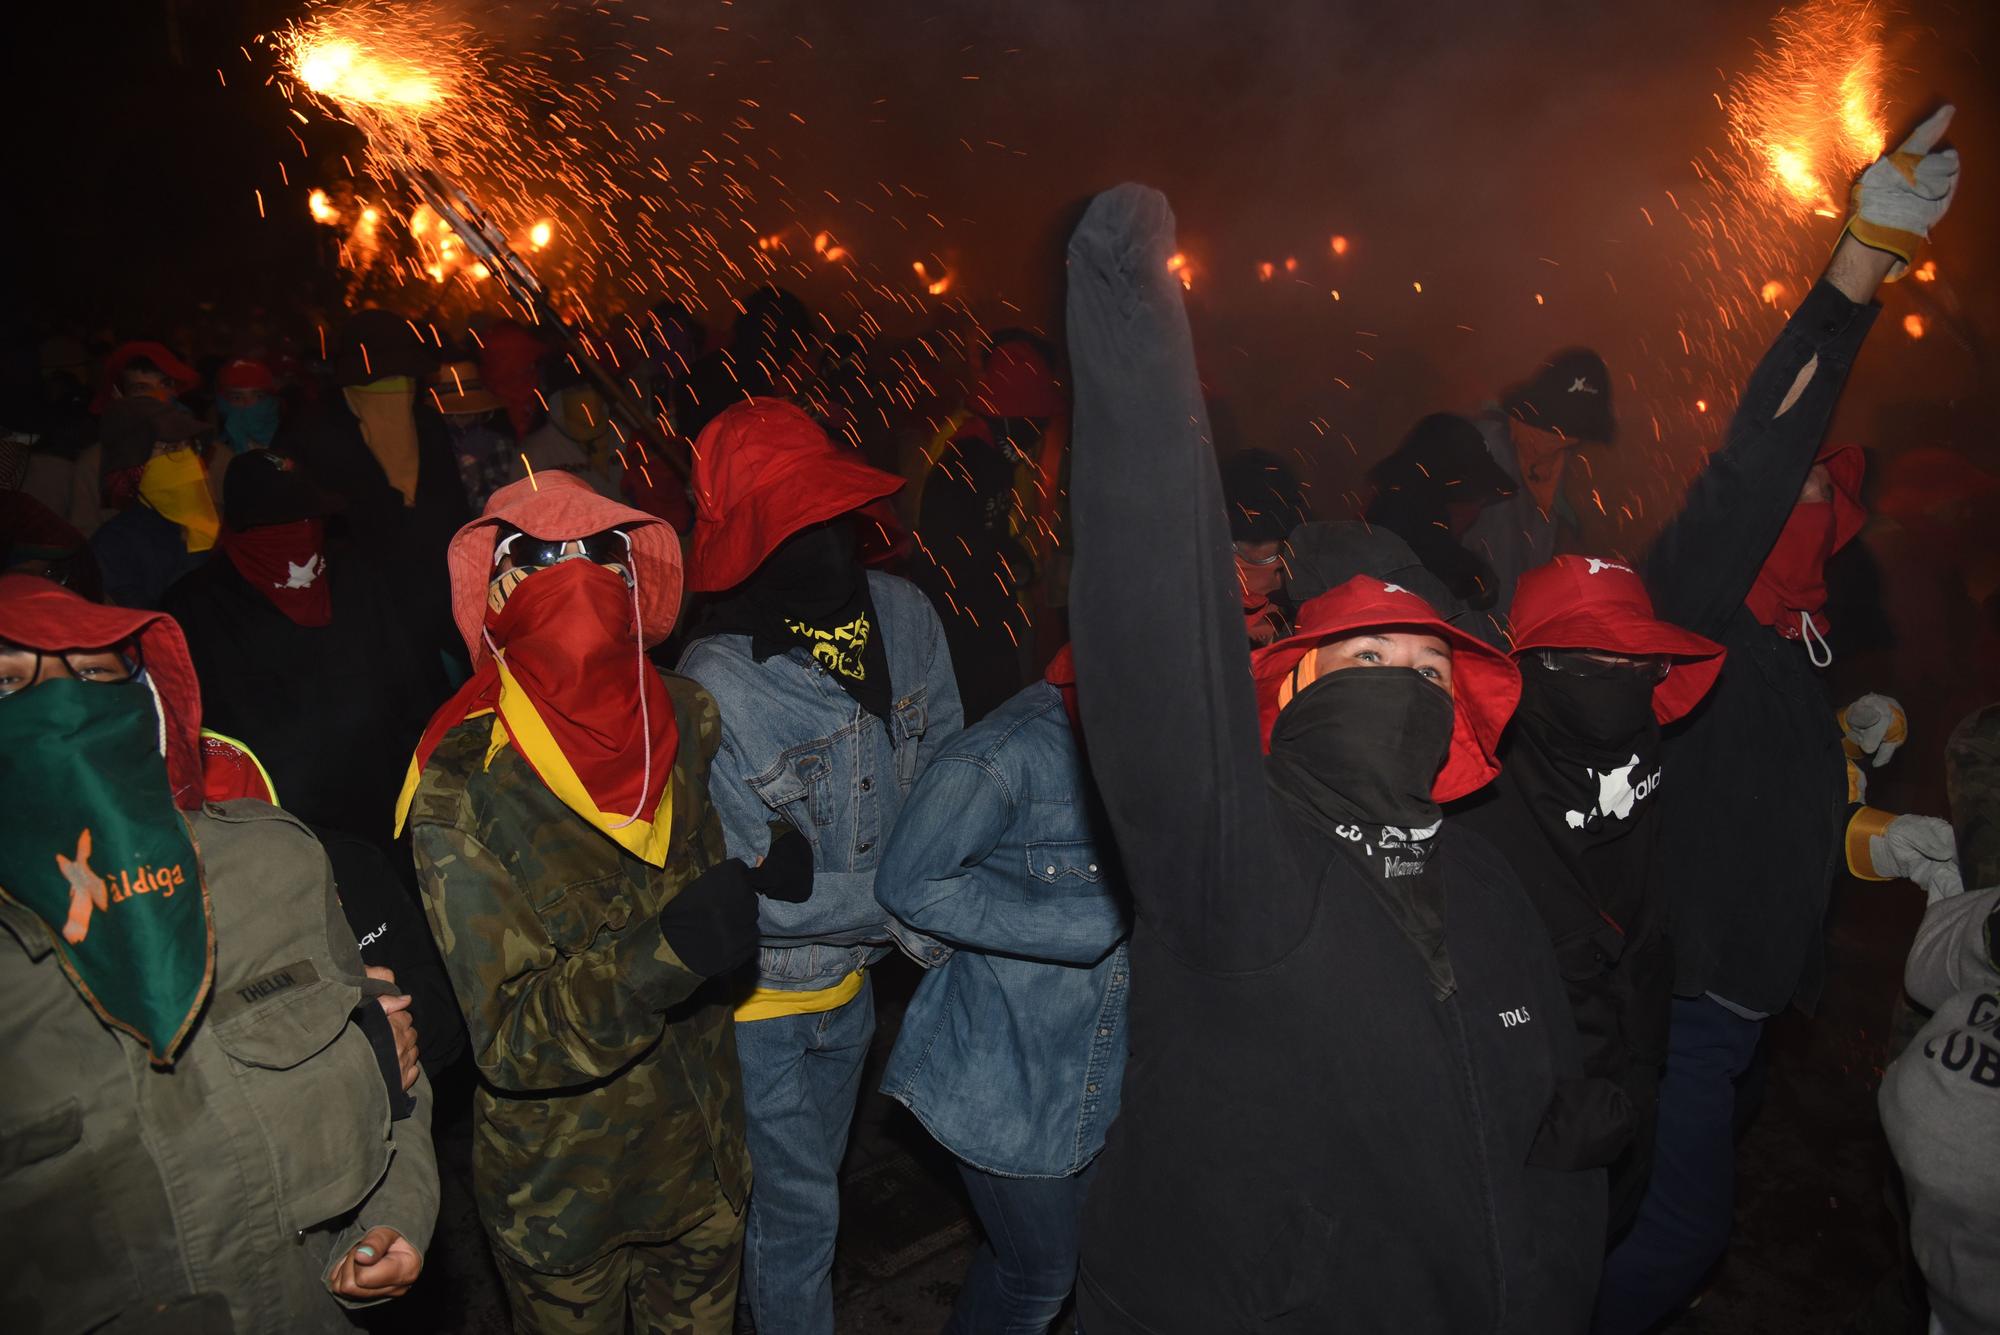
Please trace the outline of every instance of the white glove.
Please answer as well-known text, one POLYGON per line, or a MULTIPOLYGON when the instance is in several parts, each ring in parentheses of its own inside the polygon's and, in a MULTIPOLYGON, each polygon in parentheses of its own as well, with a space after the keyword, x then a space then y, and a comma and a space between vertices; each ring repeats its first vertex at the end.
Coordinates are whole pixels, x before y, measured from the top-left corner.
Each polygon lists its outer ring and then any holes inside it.
POLYGON ((1878 768, 1885 764, 1907 739, 1906 713, 1897 701, 1881 694, 1869 693, 1857 699, 1840 712, 1840 721, 1853 759, 1865 754, 1872 757, 1872 766, 1878 768))
POLYGON ((1868 840, 1869 858, 1878 874, 1910 880, 1925 890, 1929 904, 1964 892, 1956 857, 1956 844, 1952 825, 1941 818, 1906 814, 1895 817, 1882 833, 1868 840))
POLYGON ((1955 108, 1946 104, 1920 125, 1897 150, 1878 159, 1863 172, 1852 191, 1853 213, 1846 229, 1869 247, 1895 254, 1901 262, 1891 269, 1890 280, 1901 277, 1931 229, 1949 208, 1958 180, 1959 160, 1955 149, 1932 152, 1951 121, 1955 108))

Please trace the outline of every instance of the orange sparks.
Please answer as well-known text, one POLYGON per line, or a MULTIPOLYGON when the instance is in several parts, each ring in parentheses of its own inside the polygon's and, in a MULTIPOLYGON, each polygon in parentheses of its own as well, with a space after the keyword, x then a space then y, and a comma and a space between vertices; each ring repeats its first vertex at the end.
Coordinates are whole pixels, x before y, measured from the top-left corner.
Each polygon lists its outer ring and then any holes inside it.
POLYGON ((1903 329, 1907 336, 1913 340, 1920 340, 1927 334, 1928 324, 1924 316, 1916 313, 1909 313, 1903 319, 1903 329))
POLYGON ((1705 414, 1708 410, 1708 403, 1706 399, 1697 399, 1695 403, 1696 412, 1705 414))
POLYGON ((531 248, 538 251, 546 248, 553 238, 553 225, 551 220, 544 219, 533 224, 529 230, 529 241, 531 248))
POLYGON ((1271 262, 1265 261, 1259 263, 1256 270, 1260 282, 1270 282, 1275 273, 1275 265, 1271 262))
POLYGON ((1348 252, 1350 243, 1347 236, 1337 234, 1330 237, 1330 248, 1333 255, 1338 256, 1345 256, 1348 252))
POLYGON ((1758 56, 1755 68, 1736 83, 1725 106, 1733 145, 1762 171, 1762 187, 1778 205, 1795 211, 1837 216, 1848 178, 1882 151, 1886 133, 1880 95, 1885 69, 1880 16, 1871 0, 1807 0, 1775 16, 1773 45, 1758 56))
POLYGON ((1935 261, 1928 259, 1912 271, 1912 276, 1918 283, 1928 283, 1936 281, 1938 273, 1935 261))
POLYGON ((1784 284, 1776 280, 1771 280, 1764 283, 1760 289, 1760 298, 1764 303, 1775 307, 1785 292, 1784 284))
POLYGON ((324 189, 314 189, 309 192, 308 199, 309 212, 315 221, 327 225, 337 225, 340 221, 339 212, 332 206, 324 189))
POLYGON ((1192 269, 1189 261, 1184 253, 1177 252, 1168 259, 1166 266, 1169 273, 1177 278, 1185 290, 1192 290, 1192 269))

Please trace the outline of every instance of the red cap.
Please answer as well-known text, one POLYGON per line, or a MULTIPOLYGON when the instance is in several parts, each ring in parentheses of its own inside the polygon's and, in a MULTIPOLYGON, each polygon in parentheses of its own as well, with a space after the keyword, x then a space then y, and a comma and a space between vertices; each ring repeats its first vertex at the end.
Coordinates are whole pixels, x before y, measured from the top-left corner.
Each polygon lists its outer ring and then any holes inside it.
POLYGON ((1521 575, 1510 613, 1516 655, 1540 649, 1590 650, 1627 656, 1665 656, 1675 660, 1666 678, 1654 688, 1653 709, 1656 720, 1664 726, 1686 715, 1707 695, 1722 667, 1726 651, 1718 643, 1657 618, 1642 579, 1628 566, 1607 559, 1565 555, 1521 575))
POLYGON ((972 404, 974 412, 989 417, 1049 418, 1063 414, 1066 403, 1051 370, 1037 348, 1027 342, 1011 341, 1000 345, 992 350, 980 375, 972 404))
POLYGON ((181 628, 167 614, 96 604, 54 582, 31 575, 0 575, 0 639, 35 650, 108 649, 136 639, 141 665, 155 688, 164 717, 165 760, 176 805, 187 810, 196 810, 203 804, 203 767, 200 744, 200 692, 181 628))
POLYGON ((228 362, 217 372, 215 384, 218 390, 251 390, 275 393, 279 388, 277 380, 271 369, 262 361, 253 358, 239 357, 228 362))
POLYGON ((697 510, 691 557, 693 592, 712 592, 730 589, 746 580, 786 538, 814 524, 845 515, 900 489, 904 480, 863 463, 852 451, 838 449, 816 423, 796 406, 775 398, 754 398, 725 409, 702 430, 695 444, 692 480, 697 510))
POLYGON ((1279 711, 1278 697, 1284 681, 1309 649, 1368 630, 1389 629, 1426 633, 1444 639, 1452 649, 1453 733, 1449 753, 1433 784, 1433 799, 1443 804, 1481 788, 1500 772, 1496 746, 1522 692, 1519 672, 1512 660, 1491 646, 1444 621, 1428 602, 1398 585, 1364 574, 1310 600, 1300 608, 1295 634, 1251 654, 1265 750, 1279 711))
POLYGON ((113 397, 112 391, 120 373, 128 363, 137 358, 143 358, 151 362, 174 382, 176 394, 185 393, 201 384, 199 374, 173 354, 165 345, 154 341, 138 341, 121 344, 110 355, 104 364, 100 386, 91 406, 92 413, 101 413, 113 397))

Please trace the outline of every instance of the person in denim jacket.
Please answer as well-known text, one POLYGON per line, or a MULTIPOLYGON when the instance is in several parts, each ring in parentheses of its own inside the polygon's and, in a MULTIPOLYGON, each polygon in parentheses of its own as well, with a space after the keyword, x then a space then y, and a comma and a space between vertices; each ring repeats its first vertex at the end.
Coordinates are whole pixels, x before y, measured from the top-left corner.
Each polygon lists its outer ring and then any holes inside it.
POLYGON ((961 727, 961 708, 941 627, 926 598, 909 582, 861 568, 855 511, 902 485, 835 446, 801 410, 775 399, 751 399, 718 414, 697 439, 693 484, 697 502, 692 588, 714 594, 678 669, 708 690, 720 705, 723 738, 710 773, 710 797, 721 816, 728 854, 755 863, 787 822, 812 845, 813 895, 807 904, 763 904, 757 987, 735 1011, 749 1143, 755 1176, 746 1231, 745 1288, 758 1328, 776 1335, 832 1335, 831 1270, 838 1219, 837 1168, 844 1150, 875 1018, 865 970, 896 941, 920 960, 942 960, 945 948, 896 924, 875 899, 876 870, 905 799, 930 759, 961 727))
POLYGON ((947 1331, 954 1335, 1047 1330, 1074 1285, 1080 1216, 1094 1158, 1117 1111, 1125 1059, 1129 919, 1074 723, 1074 671, 1066 648, 1047 674, 956 739, 919 780, 890 839, 877 880, 877 897, 908 926, 951 944, 957 951, 926 975, 911 1002, 883 1081, 882 1092, 904 1104, 955 1158, 987 1237, 961 1287, 947 1331))

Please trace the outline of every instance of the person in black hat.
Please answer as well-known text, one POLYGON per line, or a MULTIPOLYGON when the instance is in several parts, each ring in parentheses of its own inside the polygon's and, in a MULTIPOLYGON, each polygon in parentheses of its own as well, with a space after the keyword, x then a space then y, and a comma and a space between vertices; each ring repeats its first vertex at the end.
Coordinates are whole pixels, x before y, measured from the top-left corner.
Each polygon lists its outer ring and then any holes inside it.
POLYGON ((1296 606, 1285 594, 1286 565, 1284 544, 1289 534, 1311 517, 1309 507, 1298 475, 1281 459, 1268 451, 1250 449, 1237 452, 1221 465, 1221 479, 1248 637, 1253 646, 1267 645, 1287 632, 1296 606))
POLYGON ((1366 511, 1367 523, 1389 530, 1406 542, 1428 571, 1445 586, 1452 601, 1474 609, 1492 608, 1499 598, 1499 580, 1489 560, 1460 541, 1488 508, 1515 494, 1516 482, 1488 454, 1478 426, 1461 416, 1436 412, 1418 421, 1395 450, 1371 468, 1368 477, 1377 490, 1366 511))
POLYGON ((281 429, 271 448, 299 461, 318 485, 341 501, 345 530, 358 546, 394 562, 399 572, 390 586, 401 607, 402 635, 420 641, 429 653, 457 654, 457 637, 450 618, 444 554, 451 536, 470 517, 449 432, 429 390, 435 357, 412 323, 391 311, 366 309, 350 317, 334 341, 333 370, 339 394, 328 396, 319 411, 281 429))
POLYGON ((1582 444, 1612 444, 1616 434, 1609 372, 1602 358, 1590 348, 1573 347, 1552 353, 1534 374, 1504 391, 1476 420, 1490 457, 1512 483, 1512 496, 1485 508, 1466 535, 1466 546, 1490 562, 1496 579, 1495 609, 1503 613, 1511 604, 1516 580, 1527 570, 1547 563, 1563 545, 1564 532, 1575 533, 1579 519, 1564 494, 1570 458, 1582 444))
POLYGON ((168 590, 163 605, 183 626, 202 691, 205 724, 245 744, 265 764, 286 808, 311 824, 337 828, 385 846, 411 746, 447 690, 440 658, 405 632, 394 590, 409 575, 390 557, 359 543, 344 552, 326 542, 327 498, 317 489, 304 465, 273 451, 250 451, 236 459, 225 476, 223 527, 215 555, 168 590))

